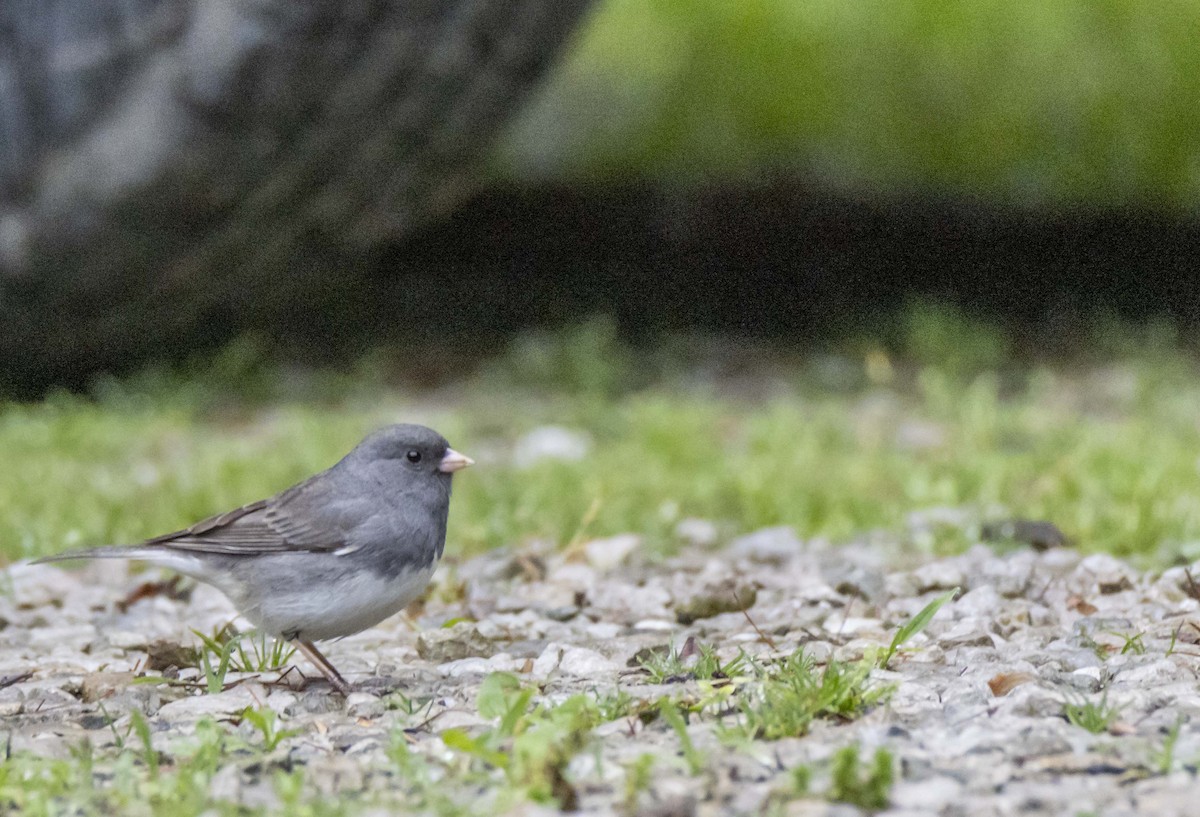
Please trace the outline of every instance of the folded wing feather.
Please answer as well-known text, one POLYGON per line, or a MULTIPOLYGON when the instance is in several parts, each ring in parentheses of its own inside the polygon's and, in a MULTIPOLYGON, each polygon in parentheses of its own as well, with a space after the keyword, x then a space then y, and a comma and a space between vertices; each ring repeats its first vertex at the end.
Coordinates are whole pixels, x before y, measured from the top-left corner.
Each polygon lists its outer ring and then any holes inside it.
POLYGON ((318 520, 304 512, 304 508, 321 507, 319 503, 296 502, 303 495, 321 491, 320 484, 309 480, 272 498, 251 503, 242 507, 201 521, 188 528, 148 540, 138 547, 155 546, 185 551, 244 556, 283 552, 306 551, 335 551, 345 546, 347 532, 336 517, 318 520))

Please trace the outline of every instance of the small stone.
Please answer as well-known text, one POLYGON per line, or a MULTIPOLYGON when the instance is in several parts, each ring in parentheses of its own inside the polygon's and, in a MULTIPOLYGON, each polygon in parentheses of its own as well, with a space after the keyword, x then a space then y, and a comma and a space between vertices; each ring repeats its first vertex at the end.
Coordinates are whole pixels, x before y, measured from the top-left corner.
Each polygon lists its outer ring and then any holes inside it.
POLYGON ((780 564, 793 558, 803 552, 803 544, 792 527, 773 527, 759 530, 733 540, 729 547, 730 555, 736 558, 770 564, 780 564))
POLYGON ((1130 566, 1107 554, 1093 554, 1086 557, 1079 563, 1075 575, 1082 579, 1090 580, 1101 594, 1112 594, 1132 589, 1136 575, 1130 566))
POLYGON ((497 651, 496 645, 482 634, 474 622, 461 622, 448 629, 441 629, 422 631, 417 640, 417 653, 422 659, 438 664, 442 664, 470 657, 489 657, 497 651))
POLYGON ((339 696, 330 692, 327 686, 303 692, 291 707, 287 710, 286 714, 293 715, 309 714, 316 715, 335 713, 340 714, 342 706, 339 696))
MULTIPOLYGON (((371 737, 356 742, 347 747, 344 751, 345 755, 349 756, 360 755, 367 755, 380 749, 382 745, 377 738, 371 737)), ((343 785, 345 781, 340 781, 343 785)))
POLYGON ((1174 566, 1167 569, 1162 573, 1155 585, 1167 592, 1172 600, 1189 606, 1193 611, 1197 608, 1191 605, 1200 606, 1200 566, 1192 565, 1190 566, 1174 566))
POLYGON ((937 643, 945 648, 954 647, 977 646, 998 646, 1003 640, 989 631, 990 621, 985 619, 964 619, 953 626, 937 638, 937 643))
MULTIPOLYGON (((24 735, 19 732, 8 734, 5 749, 6 753, 28 754, 43 758, 64 761, 72 758, 72 749, 78 746, 80 738, 73 734, 66 736, 53 732, 44 732, 34 735, 24 735)), ((12 813, 7 808, 5 813, 12 813)))
POLYGON ((545 648, 548 641, 544 639, 532 639, 530 640, 512 641, 505 645, 505 652, 494 655, 489 660, 496 664, 505 662, 508 657, 514 657, 519 659, 536 658, 545 648))
POLYGON ((576 461, 584 459, 591 449, 591 439, 586 434, 557 426, 542 426, 527 433, 518 440, 513 450, 512 459, 517 467, 526 468, 545 460, 576 461))
POLYGON ((1032 558, 1033 554, 1022 552, 998 564, 993 562, 986 565, 981 576, 974 580, 977 586, 968 592, 993 588, 997 595, 1006 599, 1024 598, 1028 600, 1031 588, 1038 584, 1045 582, 1045 571, 1039 570, 1042 566, 1032 558))
POLYGON ((386 710, 386 704, 376 695, 360 692, 353 692, 346 698, 346 712, 350 717, 372 719, 381 716, 386 710))
POLYGON ((944 591, 966 586, 967 582, 966 577, 961 567, 948 559, 927 564, 913 571, 913 577, 915 581, 916 593, 920 595, 934 591, 944 591))
POLYGON ((148 640, 145 632, 117 629, 105 630, 104 639, 109 646, 125 650, 148 650, 148 640))
MULTIPOLYGON (((1153 659, 1148 656, 1140 656, 1137 665, 1115 670, 1114 675, 1114 683, 1139 687, 1155 687, 1195 677, 1192 670, 1183 668, 1170 658, 1153 659)), ((1116 663, 1115 658, 1109 664, 1116 663)))
POLYGON ((81 687, 81 700, 86 703, 94 703, 110 697, 116 693, 125 689, 133 682, 135 676, 134 672, 98 672, 87 675, 83 680, 81 687))
POLYGON ((883 622, 876 618, 854 617, 847 617, 843 611, 839 611, 826 618, 822 626, 826 632, 840 636, 853 636, 863 634, 882 635, 884 631, 883 622))
POLYGON ((701 619, 711 618, 723 613, 744 611, 753 607, 757 599, 757 588, 753 584, 735 579, 724 585, 709 584, 695 589, 692 594, 685 598, 676 600, 674 607, 676 619, 679 623, 687 625, 701 619))
POLYGON ((44 711, 65 711, 78 707, 79 703, 67 690, 47 685, 38 681, 30 681, 0 690, 0 715, 14 715, 36 713, 44 711))
POLYGON ((910 598, 919 595, 917 580, 911 572, 905 571, 888 573, 884 578, 884 593, 888 596, 894 598, 910 598))
POLYGON ((993 585, 985 584, 971 589, 954 600, 953 604, 946 607, 942 615, 949 613, 956 618, 967 619, 973 618, 983 619, 995 616, 997 610, 1003 609, 1004 605, 999 593, 993 585))
POLYGON ((555 621, 564 622, 572 620, 581 612, 579 607, 574 605, 570 605, 552 608, 544 611, 544 615, 548 618, 555 621))
POLYGON ((217 802, 237 802, 241 799, 242 785, 241 774, 237 765, 229 764, 219 769, 208 782, 207 789, 208 797, 217 802))
POLYGON ((42 609, 61 605, 64 598, 76 594, 81 588, 81 582, 76 574, 51 565, 35 565, 24 563, 17 563, 8 566, 5 571, 15 604, 24 609, 42 609))
POLYGON ((1038 551, 1067 546, 1070 542, 1064 533, 1052 522, 1041 520, 1011 519, 985 523, 981 528, 981 538, 985 541, 1003 541, 1025 544, 1038 551))
POLYGON ((624 563, 634 551, 638 549, 641 543, 641 537, 635 534, 624 534, 602 539, 591 540, 584 545, 584 553, 588 563, 600 571, 606 571, 614 569, 624 563))
POLYGON ((961 802, 963 788, 963 784, 946 775, 938 775, 917 782, 909 783, 903 782, 896 786, 891 795, 891 807, 913 809, 919 812, 929 814, 941 813, 944 807, 961 802))
POLYGON ((31 646, 49 651, 55 648, 69 647, 81 650, 91 644, 96 639, 97 629, 92 623, 39 627, 30 633, 29 642, 31 646))
POLYGON ((544 679, 556 672, 563 675, 597 679, 615 673, 620 669, 619 665, 596 651, 580 647, 574 647, 552 642, 535 661, 530 674, 535 678, 544 679))
POLYGON ((287 715, 292 715, 295 711, 295 706, 299 696, 295 693, 289 690, 279 689, 275 689, 268 696, 266 702, 267 706, 278 714, 287 715))
POLYGON ((490 667, 489 659, 480 657, 468 657, 444 663, 438 666, 438 671, 447 677, 458 678, 488 674, 490 667))
POLYGON ((1065 672, 1071 672, 1084 667, 1095 667, 1100 665, 1101 661, 1094 650, 1066 640, 1055 640, 1023 657, 1028 660, 1043 664, 1053 663, 1059 669, 1065 672))
POLYGON ((835 660, 843 662, 855 662, 864 658, 868 653, 878 650, 881 645, 881 640, 873 638, 869 639, 857 638, 835 648, 833 654, 835 660))
POLYGON ((1011 710, 1025 717, 1052 718, 1060 716, 1063 709, 1064 700, 1063 693, 1058 690, 1052 690, 1046 689, 1036 684, 1031 683, 1018 686, 1004 699, 1012 708, 1011 710))
POLYGON ((261 687, 244 684, 218 693, 197 695, 168 703, 161 707, 157 713, 159 718, 168 721, 184 721, 197 720, 203 717, 223 718, 240 713, 245 709, 257 707, 266 697, 261 687), (258 695, 252 691, 252 687, 257 691, 258 695))
POLYGON ((446 677, 457 678, 486 675, 496 672, 518 672, 524 664, 524 659, 515 657, 504 652, 487 658, 471 657, 445 663, 438 667, 438 671, 446 677))
POLYGON ((657 776, 651 790, 653 795, 652 805, 646 809, 639 809, 638 814, 647 817, 694 817, 698 810, 698 800, 703 798, 703 792, 698 792, 696 786, 692 781, 668 776, 657 776))
POLYGON ((618 637, 624 629, 620 626, 609 622, 597 622, 587 626, 585 632, 588 637, 600 641, 607 641, 618 637))
POLYGON ((158 639, 145 647, 148 657, 147 668, 151 670, 162 671, 170 667, 181 669, 199 667, 199 655, 197 649, 189 645, 184 645, 167 639, 158 639))
POLYGON ((822 575, 838 594, 857 597, 869 601, 877 599, 883 595, 885 587, 885 575, 883 570, 871 565, 852 563, 837 564, 836 562, 823 567, 822 575))
MULTIPOLYGON (((509 632, 511 631, 509 627, 497 620, 500 616, 494 616, 474 622, 471 626, 479 638, 485 639, 489 643, 498 639, 504 639, 509 632)), ((521 621, 517 619, 513 623, 521 621)))
POLYGON ((705 519, 689 517, 681 520, 677 523, 674 530, 675 536, 692 546, 705 548, 714 546, 719 538, 719 532, 715 523, 705 519))
POLYGON ((658 579, 639 584, 608 580, 598 582, 588 590, 588 613, 591 617, 620 624, 632 624, 637 621, 646 619, 669 618, 673 616, 670 609, 674 595, 658 579))
POLYGON ((825 664, 833 654, 834 648, 832 644, 826 641, 809 641, 803 645, 803 651, 805 655, 809 657, 817 664, 825 664))
POLYGON ((605 675, 617 672, 620 666, 597 651, 577 647, 564 652, 558 666, 559 672, 564 675, 587 678, 600 678, 605 675))

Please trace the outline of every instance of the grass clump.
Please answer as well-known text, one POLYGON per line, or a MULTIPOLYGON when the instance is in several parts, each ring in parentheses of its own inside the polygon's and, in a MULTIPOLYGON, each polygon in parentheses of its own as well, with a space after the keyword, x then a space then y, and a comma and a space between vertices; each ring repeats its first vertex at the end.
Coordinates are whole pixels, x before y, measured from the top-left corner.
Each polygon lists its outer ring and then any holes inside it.
POLYGON ((171 765, 165 765, 151 742, 151 728, 136 710, 129 725, 139 744, 111 755, 97 751, 87 740, 74 748, 69 759, 48 758, 22 752, 12 753, 0 767, 0 812, 37 817, 56 817, 63 814, 90 815, 120 814, 132 817, 174 817, 210 812, 219 815, 257 815, 266 809, 249 809, 210 797, 209 785, 219 769, 236 755, 252 750, 211 721, 199 721, 190 748, 182 750, 171 765))
POLYGON ((813 722, 821 717, 852 721, 888 698, 893 690, 890 686, 872 683, 869 677, 876 663, 868 658, 851 664, 830 659, 822 669, 801 648, 781 663, 768 669, 757 690, 749 690, 741 695, 738 702, 740 719, 732 734, 740 738, 774 740, 807 734, 813 722))
POLYGON ((781 663, 763 668, 751 661, 743 654, 739 656, 738 670, 747 665, 759 671, 758 687, 748 685, 734 692, 741 717, 737 728, 726 734, 736 738, 773 740, 805 735, 815 719, 824 718, 852 721, 887 699, 895 689, 891 686, 872 682, 870 676, 876 668, 885 668, 905 643, 928 626, 938 611, 959 592, 957 588, 937 597, 901 626, 886 649, 870 652, 857 662, 849 663, 830 658, 821 669, 801 647, 781 663))
POLYGON ((702 680, 725 679, 736 677, 749 667, 749 659, 743 651, 726 662, 721 661, 714 646, 707 644, 695 646, 693 654, 686 654, 690 645, 685 644, 684 648, 677 649, 673 644, 664 649, 655 649, 639 659, 639 664, 649 675, 650 683, 659 684, 690 680, 702 680))
POLYGON ((1098 734, 1108 731, 1120 716, 1120 708, 1114 704, 1109 703, 1106 694, 1097 701, 1091 701, 1081 698, 1065 701, 1063 705, 1063 715, 1068 722, 1093 734, 1098 734))
POLYGON ((653 773, 656 760, 656 756, 649 753, 644 753, 625 766, 625 779, 624 794, 622 802, 623 809, 626 813, 633 814, 637 813, 640 795, 649 788, 653 780, 653 773))
POLYGON ((858 745, 842 747, 833 757, 831 783, 827 796, 831 801, 848 803, 870 812, 886 809, 890 802, 890 794, 895 775, 895 763, 892 753, 883 747, 877 749, 869 763, 860 762, 858 745))
POLYGON ((1170 774, 1175 764, 1175 750, 1185 718, 1181 714, 1166 732, 1161 748, 1154 752, 1152 767, 1157 774, 1164 775, 1170 774))
POLYGON ((196 630, 191 631, 201 640, 199 659, 208 693, 215 693, 225 689, 227 672, 263 672, 280 669, 286 666, 297 650, 286 642, 272 638, 264 633, 237 633, 231 627, 227 626, 207 635, 196 630), (245 648, 248 641, 250 649, 245 648))
POLYGON ((281 742, 289 738, 302 734, 302 730, 281 728, 281 721, 279 715, 273 710, 265 706, 256 708, 248 707, 241 714, 241 720, 251 725, 259 736, 259 746, 265 752, 270 752, 275 750, 281 742))
POLYGON ((593 699, 585 695, 573 695, 557 705, 540 704, 531 708, 534 690, 523 686, 514 675, 496 672, 484 680, 477 697, 477 706, 481 716, 496 720, 495 726, 472 735, 461 729, 448 729, 440 735, 445 745, 489 769, 500 772, 510 791, 535 802, 550 804, 569 810, 577 808, 577 793, 565 774, 568 762, 589 743, 591 730, 601 722, 600 710, 593 699))
POLYGON ((790 769, 790 785, 775 792, 772 799, 778 803, 800 798, 819 798, 831 802, 847 803, 870 814, 888 808, 895 779, 895 760, 893 754, 884 747, 878 748, 869 760, 860 758, 860 747, 855 743, 836 750, 828 764, 828 785, 820 790, 814 788, 814 767, 805 763, 790 769))

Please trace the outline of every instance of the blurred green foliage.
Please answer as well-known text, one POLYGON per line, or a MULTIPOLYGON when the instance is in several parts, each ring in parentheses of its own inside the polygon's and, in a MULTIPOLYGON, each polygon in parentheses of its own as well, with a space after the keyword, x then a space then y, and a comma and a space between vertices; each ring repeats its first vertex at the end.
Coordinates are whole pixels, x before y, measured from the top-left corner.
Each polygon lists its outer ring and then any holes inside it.
POLYGON ((546 173, 594 177, 633 173, 672 178, 725 177, 782 170, 848 189, 949 191, 1038 204, 1080 200, 1101 204, 1122 201, 1191 206, 1200 198, 1200 45, 1200 1, 1172 0, 1152 4, 1116 0, 602 0, 571 58, 518 126, 500 155, 516 179, 546 173))
POLYGON ((130 380, 100 382, 90 397, 60 394, 37 404, 0 403, 0 508, 0 553, 11 559, 93 544, 135 541, 265 496, 333 463, 373 427, 402 420, 430 424, 480 463, 457 479, 451 514, 451 554, 540 540, 562 545, 578 537, 638 531, 652 554, 683 546, 675 527, 685 516, 713 520, 723 538, 768 525, 793 525, 801 535, 847 539, 883 529, 901 546, 945 551, 975 540, 979 520, 1010 516, 1052 520, 1085 549, 1138 555, 1151 562, 1200 556, 1200 424, 1200 374, 1195 357, 1167 332, 1098 324, 1091 357, 1053 362, 1019 360, 1003 332, 941 305, 912 307, 888 344, 863 340, 835 353, 792 358, 771 349, 737 349, 681 338, 651 354, 622 344, 602 320, 564 332, 520 339, 455 382, 435 388, 409 388, 390 379, 382 355, 352 371, 309 372, 280 369, 245 343, 188 372, 151 371, 130 380), (565 426, 592 441, 584 459, 519 462, 513 455, 525 433, 545 425, 565 426))

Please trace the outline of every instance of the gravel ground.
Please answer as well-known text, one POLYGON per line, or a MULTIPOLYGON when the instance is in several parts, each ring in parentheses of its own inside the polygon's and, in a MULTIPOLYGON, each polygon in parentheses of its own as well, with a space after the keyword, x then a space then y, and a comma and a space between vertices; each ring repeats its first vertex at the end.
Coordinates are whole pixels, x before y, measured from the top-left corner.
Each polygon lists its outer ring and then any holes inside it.
MULTIPOLYGON (((473 733, 490 725, 474 702, 482 680, 493 671, 511 671, 539 689, 538 701, 556 702, 575 692, 601 696, 620 690, 650 708, 657 699, 698 700, 712 688, 686 675, 655 685, 633 657, 646 648, 686 644, 689 635, 729 659, 742 650, 765 663, 803 646, 816 660, 853 660, 890 640, 898 627, 939 594, 957 586, 963 591, 883 669, 873 670, 871 684, 895 686, 889 699, 853 721, 818 720, 806 736, 732 744, 719 736, 733 715, 692 716, 687 730, 703 763, 694 775, 682 758, 680 741, 663 718, 625 717, 600 725, 566 768, 573 795, 583 813, 726 814, 856 814, 856 807, 822 798, 785 798, 796 765, 811 764, 817 793, 832 754, 848 744, 889 749, 898 761, 888 815, 1192 814, 1200 745, 1200 594, 1185 567, 1147 574, 1111 557, 1058 549, 998 553, 980 544, 958 557, 928 561, 897 557, 885 542, 837 547, 799 540, 789 529, 766 529, 718 547, 708 523, 692 521, 680 531, 697 542, 688 555, 661 564, 643 561, 636 535, 585 543, 560 554, 497 553, 443 567, 424 606, 367 632, 326 646, 325 653, 359 689, 345 702, 300 662, 298 671, 229 675, 225 691, 204 695, 176 645, 195 645, 191 629, 212 632, 234 617, 225 599, 203 585, 175 593, 140 586, 155 574, 132 575, 119 563, 94 564, 79 572, 23 564, 8 568, 8 591, 0 600, 0 715, 11 751, 65 758, 86 737, 98 748, 112 747, 134 708, 147 715, 156 750, 172 759, 206 717, 235 732, 252 728, 237 716, 248 707, 269 707, 293 730, 261 762, 232 764, 212 781, 213 796, 254 806, 278 802, 260 769, 275 764, 303 765, 316 791, 336 795, 406 786, 387 750, 401 729, 413 753, 442 764, 450 754, 441 737, 450 728, 473 733), (1094 735, 1064 718, 1064 702, 1103 702, 1118 713, 1108 729, 1094 735), (643 790, 630 794, 626 778, 637 758, 647 752, 659 759, 643 790), (135 675, 166 673, 175 684, 133 683, 135 675)), ((513 813, 541 813, 544 807, 525 804, 513 813)))

